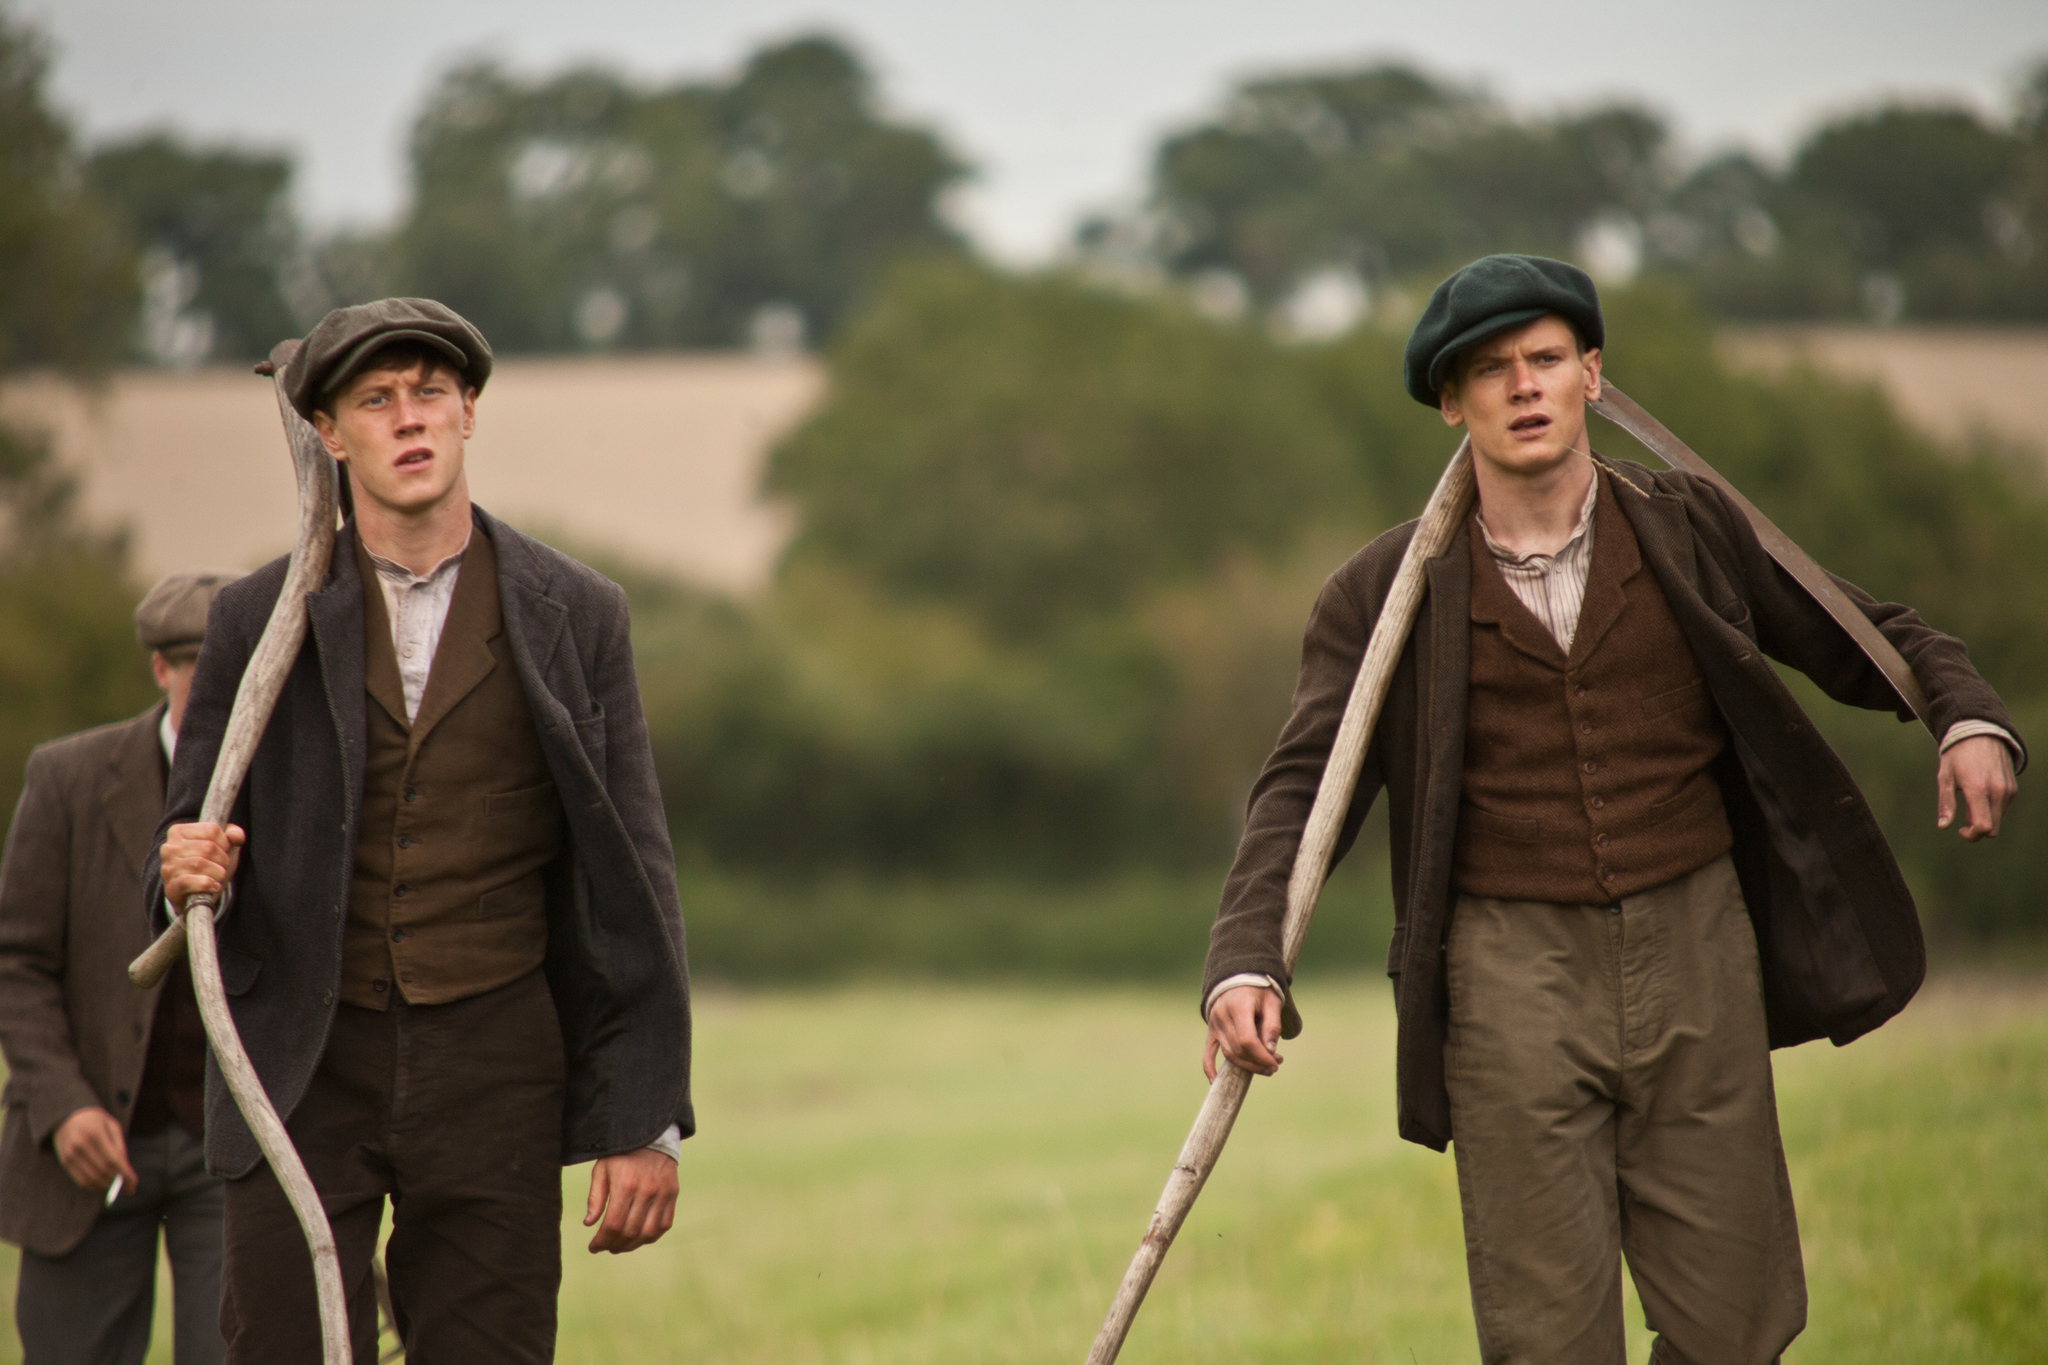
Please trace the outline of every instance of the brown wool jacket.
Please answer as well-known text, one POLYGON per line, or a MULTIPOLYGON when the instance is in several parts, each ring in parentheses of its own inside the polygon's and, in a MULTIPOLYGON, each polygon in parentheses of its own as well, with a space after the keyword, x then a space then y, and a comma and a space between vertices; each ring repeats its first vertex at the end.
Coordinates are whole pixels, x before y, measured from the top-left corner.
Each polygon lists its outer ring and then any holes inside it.
MULTIPOLYGON (((1828 1037, 1839 1046, 1875 1028, 1903 1008, 1924 978, 1924 948, 1913 900, 1866 801, 1768 661, 1775 658, 1804 673, 1837 701, 1911 718, 1911 712, 1845 632, 1767 555, 1740 512, 1710 485, 1684 474, 1603 461, 1616 480, 1614 494, 1707 679, 1732 741, 1715 768, 1735 838, 1734 855, 1759 945, 1772 1046, 1828 1037)), ((1388 790, 1395 929, 1386 962, 1396 990, 1398 1111, 1401 1136, 1442 1151, 1452 1138, 1443 1062, 1446 1007, 1443 963, 1452 905, 1451 872, 1461 796, 1470 652, 1472 564, 1467 529, 1426 566, 1425 602, 1399 663, 1336 849, 1343 857, 1380 788, 1388 790)), ((1203 993, 1238 972, 1265 973, 1284 983, 1279 932, 1296 849, 1367 640, 1416 523, 1410 522, 1377 538, 1329 578, 1312 611, 1292 713, 1250 796, 1247 821, 1212 932, 1203 993)), ((1936 734, 1963 719, 1984 719, 2017 733, 1999 697, 1970 664, 1962 643, 1933 629, 1908 607, 1882 603, 1836 580, 1903 654, 1929 697, 1936 734)), ((1285 1007, 1288 1037, 1301 1027, 1291 998, 1285 1007)))
POLYGON ((71 1251, 93 1227, 103 1203, 99 1193, 74 1185, 55 1156, 50 1139, 63 1119, 82 1107, 100 1106, 128 1124, 143 1073, 161 984, 145 992, 127 981, 126 964, 149 944, 149 930, 134 901, 164 797, 159 704, 135 718, 50 742, 31 755, 0 875, 0 1040, 8 1065, 4 1130, 0 1130, 0 1238, 50 1257, 71 1251))

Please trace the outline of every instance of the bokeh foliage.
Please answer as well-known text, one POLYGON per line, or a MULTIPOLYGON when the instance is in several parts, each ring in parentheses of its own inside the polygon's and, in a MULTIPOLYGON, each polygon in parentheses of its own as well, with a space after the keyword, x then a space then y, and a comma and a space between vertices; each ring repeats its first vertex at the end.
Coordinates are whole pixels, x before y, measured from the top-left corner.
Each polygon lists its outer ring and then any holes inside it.
POLYGON ((831 335, 891 262, 908 253, 958 254, 963 244, 938 215, 940 194, 964 174, 964 164, 933 134, 883 115, 868 71, 850 49, 830 38, 806 37, 762 49, 731 79, 643 88, 595 67, 527 81, 486 60, 462 65, 441 79, 412 130, 412 205, 389 245, 383 283, 393 291, 437 297, 472 318, 503 351, 745 344, 765 308, 780 308, 814 338, 831 335))
POLYGON ((1272 76, 1242 82, 1209 117, 1161 142, 1143 210, 1084 224, 1076 240, 1082 253, 1126 269, 1133 254, 1180 278, 1218 277, 1253 305, 1271 309, 1328 271, 1348 272, 1373 296, 1415 292, 1480 253, 1518 250, 1601 264, 1619 277, 1641 270, 1685 280, 1712 314, 1745 319, 2048 319, 2048 62, 2039 63, 2003 117, 1951 102, 1881 102, 1813 128, 1781 169, 1739 152, 1688 163, 1656 110, 1629 101, 1555 113, 1517 114, 1484 94, 1400 64, 1272 76))

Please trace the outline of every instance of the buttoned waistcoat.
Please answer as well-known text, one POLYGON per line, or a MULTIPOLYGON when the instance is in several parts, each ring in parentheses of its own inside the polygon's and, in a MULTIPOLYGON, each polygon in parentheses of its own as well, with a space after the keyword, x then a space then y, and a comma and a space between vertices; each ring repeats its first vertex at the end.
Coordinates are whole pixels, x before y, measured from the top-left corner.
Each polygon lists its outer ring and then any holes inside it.
MULTIPOLYGON (((675 1122, 687 1136, 694 1128, 689 1092, 690 1023, 685 953, 673 858, 633 667, 626 601, 617 584, 477 509, 474 527, 496 550, 503 631, 568 825, 562 852, 545 871, 548 937, 544 966, 561 1022, 567 1067, 562 1149, 567 1164, 638 1149, 675 1122)), ((352 525, 343 527, 322 589, 308 595, 310 629, 252 763, 233 817, 248 833, 232 902, 219 927, 222 974, 237 1027, 279 1113, 291 1115, 318 1065, 337 1006, 345 922, 362 810, 366 757, 365 614, 352 525)), ((222 590, 213 605, 172 772, 164 825, 195 819, 240 678, 283 583, 282 558, 222 590)), ((210 1167, 228 1177, 243 1175, 261 1159, 253 1137, 210 1066, 206 1141, 210 1167)), ((160 881, 153 856, 144 890, 150 914, 162 922, 160 881)))
MULTIPOLYGON (((1772 1047, 1827 1037, 1840 1046, 1878 1026, 1905 1006, 1925 976, 1925 951, 1914 902, 1874 817, 1850 776, 1769 662, 1775 658, 1803 672, 1834 700, 1912 718, 1908 707, 1848 635, 1765 551, 1740 511, 1713 486, 1683 473, 1607 461, 1618 505, 1704 674, 1731 741, 1714 768, 1734 838, 1733 853, 1758 944, 1772 1047)), ((1442 1151, 1453 1137, 1444 1078, 1445 958, 1453 900, 1451 871, 1462 791, 1470 658, 1472 566, 1468 527, 1425 565, 1426 596, 1394 677, 1336 847, 1342 857, 1381 788, 1387 790, 1396 925, 1386 961, 1396 989, 1398 1121, 1402 1136, 1442 1151)), ((1287 985, 1279 941, 1293 859, 1364 649, 1416 522, 1383 534, 1333 574, 1320 593, 1308 626, 1292 713, 1250 796, 1247 820, 1212 933, 1203 993, 1238 972, 1266 973, 1287 985)), ((1930 627, 1908 606, 1881 603, 1839 578, 1837 584, 1902 653, 1928 696, 1936 734, 1962 719, 1987 719, 2017 734, 2007 710, 1957 640, 1930 627)), ((1301 1027, 1291 997, 1284 1007, 1287 1035, 1301 1027)))
POLYGON ((49 1257, 67 1253, 89 1233, 102 1207, 101 1195, 75 1185, 58 1162, 49 1139, 65 1117, 83 1107, 100 1106, 127 1124, 132 1115, 162 984, 145 992, 129 983, 125 967, 149 943, 148 924, 136 910, 135 888, 153 848, 150 835, 164 808, 159 703, 138 717, 46 743, 32 754, 0 874, 0 1039, 8 1059, 4 1128, 0 1128, 0 1238, 49 1257))

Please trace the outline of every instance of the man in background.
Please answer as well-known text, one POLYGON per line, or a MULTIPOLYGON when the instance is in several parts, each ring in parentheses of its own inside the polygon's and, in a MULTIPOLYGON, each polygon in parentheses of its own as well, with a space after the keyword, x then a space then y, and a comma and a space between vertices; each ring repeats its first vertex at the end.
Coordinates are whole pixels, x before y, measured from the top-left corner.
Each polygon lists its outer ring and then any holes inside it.
POLYGON ((163 806, 166 780, 214 593, 237 574, 195 570, 158 582, 135 612, 136 629, 164 698, 138 717, 52 741, 33 752, 0 869, 0 1045, 8 1063, 4 1129, 0 1129, 0 1237, 22 1247, 15 1318, 27 1365, 141 1365, 151 1336, 159 1226, 171 1258, 177 1365, 204 1365, 224 1358, 218 1321, 223 1187, 205 1171, 202 1151, 205 1037, 184 961, 152 991, 139 990, 126 978, 127 963, 148 945, 148 927, 134 905, 163 806))

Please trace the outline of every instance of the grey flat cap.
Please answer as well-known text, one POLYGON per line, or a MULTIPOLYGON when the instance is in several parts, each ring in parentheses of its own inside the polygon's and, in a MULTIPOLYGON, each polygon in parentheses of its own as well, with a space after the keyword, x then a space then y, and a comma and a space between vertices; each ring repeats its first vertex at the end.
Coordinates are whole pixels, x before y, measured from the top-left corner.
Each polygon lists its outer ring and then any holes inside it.
POLYGON ((480 391, 492 371, 493 352, 481 332, 455 311, 432 299, 390 298, 333 310, 308 334, 289 368, 286 387, 289 400, 309 422, 323 397, 355 377, 378 350, 399 341, 413 341, 445 355, 467 383, 480 391))
POLYGON ((220 588, 244 575, 236 570, 202 569, 179 572, 163 578, 151 589, 134 613, 138 641, 146 648, 168 654, 190 650, 195 652, 204 639, 208 609, 220 588))

